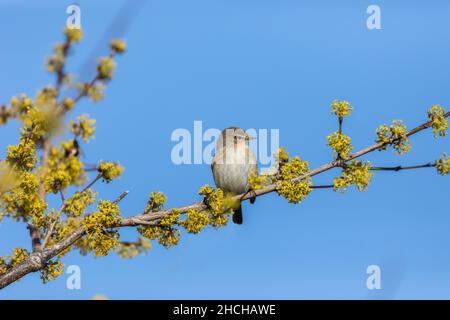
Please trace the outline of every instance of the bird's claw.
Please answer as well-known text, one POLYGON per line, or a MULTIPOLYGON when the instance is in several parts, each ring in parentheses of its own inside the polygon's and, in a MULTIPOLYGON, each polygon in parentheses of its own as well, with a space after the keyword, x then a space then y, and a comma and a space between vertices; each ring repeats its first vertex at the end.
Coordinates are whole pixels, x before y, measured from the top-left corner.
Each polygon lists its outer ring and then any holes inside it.
POLYGON ((255 191, 253 189, 249 189, 246 193, 245 192, 241 198, 241 202, 247 195, 251 194, 250 195, 249 199, 251 204, 254 204, 256 200, 256 196, 257 196, 255 191))

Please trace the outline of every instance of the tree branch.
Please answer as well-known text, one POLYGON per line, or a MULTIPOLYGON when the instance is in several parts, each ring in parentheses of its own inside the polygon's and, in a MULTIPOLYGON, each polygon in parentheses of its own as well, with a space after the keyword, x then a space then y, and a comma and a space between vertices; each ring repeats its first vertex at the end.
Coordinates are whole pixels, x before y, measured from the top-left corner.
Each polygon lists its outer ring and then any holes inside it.
POLYGON ((415 169, 432 167, 436 167, 436 163, 427 163, 427 164, 411 166, 404 166, 386 167, 371 167, 370 170, 377 171, 393 171, 408 170, 415 169))
MULTIPOLYGON (((1 289, 18 280, 30 273, 38 271, 42 269, 47 265, 48 261, 56 256, 71 246, 85 234, 85 227, 81 226, 63 240, 47 250, 41 251, 33 251, 28 258, 23 261, 0 276, 0 289, 1 289)), ((121 194, 113 203, 117 204, 130 192, 126 191, 121 194)))
MULTIPOLYGON (((44 252, 34 252, 20 264, 0 276, 0 289, 1 289, 23 277, 27 274, 44 268, 48 261, 65 250, 82 237, 86 232, 85 228, 81 226, 63 240, 44 252)), ((115 227, 117 228, 141 225, 155 225, 160 218, 170 213, 175 209, 182 214, 192 209, 196 209, 202 211, 209 208, 202 202, 197 202, 189 205, 171 209, 154 212, 147 212, 126 218, 122 219, 115 227)), ((301 176, 292 179, 293 182, 317 175, 333 168, 342 166, 342 162, 347 162, 392 144, 394 140, 387 143, 376 143, 348 156, 345 160, 339 159, 325 164, 308 172, 301 176)), ((257 190, 251 194, 243 194, 234 196, 236 200, 247 200, 254 196, 261 196, 276 191, 278 185, 272 184, 263 189, 257 190)), ((433 121, 428 121, 407 132, 406 136, 410 136, 430 127, 433 121)), ((116 203, 123 199, 129 192, 125 192, 115 200, 116 203)), ((450 111, 443 116, 447 119, 450 115, 450 111)))
POLYGON ((32 251, 35 252, 41 251, 42 248, 41 243, 41 238, 40 233, 37 227, 30 223, 27 223, 27 227, 29 231, 31 239, 32 245, 32 251))

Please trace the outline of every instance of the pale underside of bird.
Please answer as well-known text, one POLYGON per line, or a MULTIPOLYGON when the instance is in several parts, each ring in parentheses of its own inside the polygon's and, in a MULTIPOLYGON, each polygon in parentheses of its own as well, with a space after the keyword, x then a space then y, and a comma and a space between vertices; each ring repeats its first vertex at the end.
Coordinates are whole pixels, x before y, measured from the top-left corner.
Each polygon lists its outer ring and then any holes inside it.
MULTIPOLYGON (((226 193, 230 195, 237 195, 247 193, 250 189, 249 177, 254 174, 256 175, 258 171, 257 167, 256 156, 249 147, 249 139, 252 139, 240 128, 232 127, 223 130, 217 142, 216 153, 212 161, 212 168, 214 180, 217 187, 221 189, 226 193)), ((241 225, 243 220, 242 214, 241 205, 234 209, 233 222, 241 225)))

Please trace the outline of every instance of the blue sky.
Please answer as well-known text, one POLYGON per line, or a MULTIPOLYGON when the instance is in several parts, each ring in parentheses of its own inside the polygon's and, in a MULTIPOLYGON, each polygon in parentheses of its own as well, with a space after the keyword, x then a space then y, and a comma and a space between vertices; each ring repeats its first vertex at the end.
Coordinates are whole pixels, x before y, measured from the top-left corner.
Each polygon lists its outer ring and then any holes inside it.
MULTIPOLYGON (((381 8, 382 30, 368 30, 366 9, 373 1, 202 0, 150 0, 142 7, 125 34, 129 50, 119 61, 115 78, 106 90, 106 97, 99 105, 83 101, 75 113, 88 113, 97 120, 96 139, 84 147, 85 160, 93 163, 101 159, 120 161, 126 169, 121 179, 99 189, 102 199, 111 199, 127 189, 131 193, 121 204, 123 215, 140 213, 151 191, 160 190, 168 194, 168 206, 184 205, 200 198, 195 194, 201 185, 213 182, 209 165, 174 165, 170 159, 172 131, 178 128, 193 130, 194 120, 202 120, 204 128, 244 127, 280 129, 280 143, 291 153, 308 160, 313 168, 330 161, 332 156, 324 137, 336 129, 336 120, 330 113, 329 103, 334 99, 348 99, 356 109, 345 125, 345 132, 351 136, 356 150, 373 143, 375 127, 402 118, 410 128, 424 121, 428 107, 438 103, 450 110, 450 54, 449 29, 450 3, 443 1, 376 1, 381 8)), ((291 205, 275 194, 258 198, 254 205, 244 204, 245 223, 241 226, 231 224, 218 231, 209 229, 198 235, 183 235, 179 246, 167 250, 155 244, 148 255, 124 262, 113 254, 104 258, 83 257, 73 252, 64 259, 65 265, 79 265, 82 273, 82 290, 66 290, 67 274, 46 285, 41 284, 38 274, 30 275, 0 292, 0 298, 86 299, 100 293, 114 299, 227 298, 326 298, 388 298, 450 298, 450 212, 447 202, 450 178, 437 176, 434 169, 395 173, 379 172, 365 193, 352 190, 344 194, 316 189, 301 205, 291 205), (373 264, 381 266, 382 290, 371 291, 366 288, 366 267, 373 264)), ((32 95, 42 86, 54 81, 45 71, 44 63, 55 42, 61 40, 68 1, 4 1, 0 2, 0 102, 7 102, 12 95, 22 92, 32 95)), ((107 45, 106 30, 123 5, 123 1, 80 1, 85 39, 76 49, 68 65, 76 73, 101 42, 107 45)), ((374 153, 364 158, 376 165, 420 164, 434 160, 450 149, 449 137, 436 140, 428 130, 412 138, 413 148, 406 157, 398 157, 391 150, 374 153)), ((25 226, 4 220, 0 225, 0 255, 8 254, 16 245, 29 246, 29 240, 25 226)), ((0 127, 0 158, 4 157, 6 145, 17 141, 17 124, 0 127)), ((328 184, 338 170, 313 178, 316 184, 328 184)), ((132 240, 137 234, 132 230, 124 230, 121 238, 132 240)), ((115 23, 113 33, 120 34, 121 23, 115 23)))

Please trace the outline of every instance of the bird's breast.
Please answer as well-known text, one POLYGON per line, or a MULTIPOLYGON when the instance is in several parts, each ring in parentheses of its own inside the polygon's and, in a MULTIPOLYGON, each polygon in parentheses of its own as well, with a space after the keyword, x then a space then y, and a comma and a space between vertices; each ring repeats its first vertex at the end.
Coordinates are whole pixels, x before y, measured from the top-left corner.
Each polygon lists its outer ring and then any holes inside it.
POLYGON ((213 160, 213 174, 216 186, 227 192, 238 194, 244 193, 249 190, 249 175, 252 173, 257 173, 257 169, 256 158, 253 152, 248 148, 236 148, 231 147, 227 148, 222 148, 218 150, 213 160))

